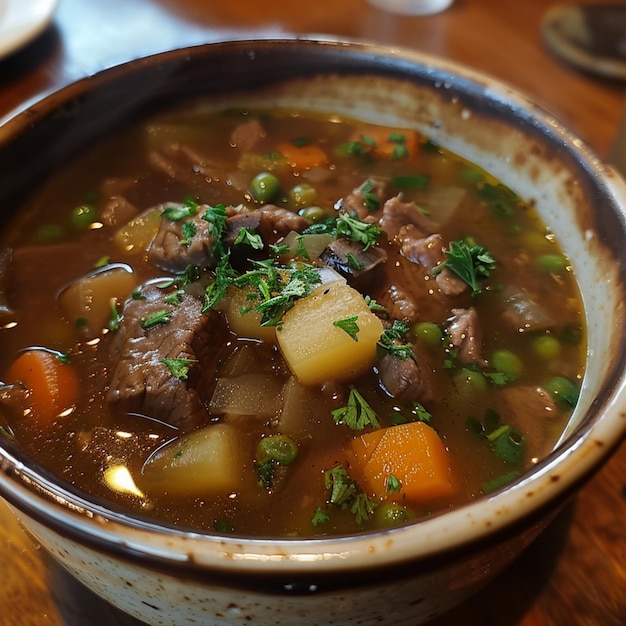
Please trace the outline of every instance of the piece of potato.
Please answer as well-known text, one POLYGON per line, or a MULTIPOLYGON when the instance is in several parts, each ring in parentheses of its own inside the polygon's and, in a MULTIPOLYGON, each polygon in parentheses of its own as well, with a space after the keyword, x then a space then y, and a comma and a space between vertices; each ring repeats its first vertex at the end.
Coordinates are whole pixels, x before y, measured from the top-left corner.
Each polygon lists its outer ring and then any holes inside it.
POLYGON ((160 226, 163 210, 163 206, 157 206, 142 213, 131 220, 118 229, 113 238, 114 244, 123 251, 141 254, 147 251, 155 236, 160 226))
POLYGON ((161 448, 150 457, 143 467, 140 488, 148 494, 163 491, 174 494, 204 495, 225 494, 238 488, 241 480, 242 455, 239 437, 235 428, 225 423, 218 423, 193 432, 161 448))
POLYGON ((273 326, 261 326, 261 320, 262 314, 255 310, 241 311, 254 305, 255 301, 248 298, 253 292, 252 288, 244 287, 241 288, 232 286, 228 288, 226 297, 220 306, 227 319, 229 327, 241 338, 257 339, 272 343, 276 343, 276 328, 273 326))
POLYGON ((291 310, 285 314, 281 328, 277 333, 278 344, 289 367, 304 385, 316 385, 328 380, 350 381, 363 373, 375 362, 377 343, 383 330, 382 323, 371 311, 360 293, 347 285, 335 282, 316 289, 313 294, 296 302, 291 310), (347 332, 334 323, 355 317, 358 329, 356 340, 347 332))
POLYGON ((91 337, 98 335, 108 325, 114 314, 114 305, 119 306, 130 295, 137 285, 137 278, 130 267, 120 264, 116 264, 95 271, 75 281, 65 288, 59 295, 59 302, 70 321, 75 324, 86 336, 91 337))

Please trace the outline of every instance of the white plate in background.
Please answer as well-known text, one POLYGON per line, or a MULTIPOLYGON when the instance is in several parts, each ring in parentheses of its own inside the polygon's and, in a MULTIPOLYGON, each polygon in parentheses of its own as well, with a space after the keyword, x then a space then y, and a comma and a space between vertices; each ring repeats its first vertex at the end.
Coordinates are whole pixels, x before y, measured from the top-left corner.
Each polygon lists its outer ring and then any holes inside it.
POLYGON ((7 56, 32 40, 44 30, 50 22, 57 6, 59 0, 0 0, 0 59, 7 56))

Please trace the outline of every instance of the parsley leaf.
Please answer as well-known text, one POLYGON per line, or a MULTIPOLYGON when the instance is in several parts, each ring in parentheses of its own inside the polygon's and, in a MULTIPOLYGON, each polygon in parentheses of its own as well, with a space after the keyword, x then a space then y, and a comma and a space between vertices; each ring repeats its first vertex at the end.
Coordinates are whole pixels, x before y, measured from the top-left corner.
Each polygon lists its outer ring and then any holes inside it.
POLYGON ((362 194, 364 203, 369 212, 373 212, 377 211, 380 207, 381 200, 380 199, 373 190, 374 189, 374 185, 371 179, 368 179, 361 187, 361 194, 362 194))
POLYGON ((471 287, 473 296, 480 293, 479 281, 488 278, 496 266, 495 260, 489 251, 482 246, 474 245, 470 245, 463 240, 450 242, 450 250, 446 253, 446 259, 432 271, 434 275, 438 274, 444 267, 448 267, 452 271, 471 287))
POLYGON ((331 519, 324 511, 321 507, 317 507, 311 520, 312 524, 315 526, 326 523, 331 519))
POLYGON ((194 359, 182 358, 164 358, 160 361, 166 365, 174 377, 180 380, 186 380, 188 377, 188 373, 190 368, 193 363, 197 363, 198 361, 194 359))
POLYGON ((409 330, 408 324, 404 321, 398 320, 394 320, 392 326, 384 329, 378 342, 378 345, 390 354, 403 360, 407 358, 413 358, 415 361, 415 355, 412 346, 406 342, 406 335, 409 330))
POLYGON ((339 507, 344 510, 348 510, 355 515, 356 521, 359 524, 369 519, 376 508, 376 504, 364 493, 359 490, 357 485, 350 477, 345 469, 342 465, 338 465, 324 472, 325 487, 330 490, 329 502, 339 507))
POLYGON ((114 331, 119 329, 123 317, 119 311, 117 306, 117 302, 115 298, 111 298, 111 317, 108 323, 109 330, 114 331))
POLYGON ((225 295, 228 288, 238 276, 230 264, 230 254, 224 254, 220 259, 214 271, 215 275, 214 281, 208 285, 205 291, 205 301, 201 313, 205 313, 209 310, 213 309, 222 299, 225 295))
POLYGON ((337 217, 336 224, 336 237, 344 237, 348 239, 362 244, 365 251, 375 244, 378 238, 383 232, 380 228, 373 224, 363 222, 356 217, 343 212, 337 217))
POLYGON ((191 221, 187 221, 182 224, 181 229, 181 233, 184 238, 180 240, 180 244, 186 247, 189 247, 192 239, 195 235, 197 231, 196 224, 191 221))
POLYGON ((235 245, 240 244, 244 244, 249 246, 256 250, 260 250, 263 249, 264 245, 263 241, 260 235, 252 230, 246 227, 242 227, 239 231, 236 238, 234 242, 235 245))
POLYGON ((259 301, 249 308, 261 313, 261 326, 280 326, 283 316, 293 305, 296 300, 308 296, 321 281, 319 274, 313 266, 300 263, 293 267, 276 267, 270 258, 266 260, 253 262, 256 269, 247 272, 234 279, 232 283, 237 286, 248 285, 254 287, 258 291, 259 301))
POLYGON ((187 201, 180 206, 169 206, 164 209, 162 213, 162 216, 171 221, 177 221, 198 214, 198 205, 193 201, 187 201))
POLYGON ((390 473, 388 476, 386 489, 387 493, 396 493, 400 492, 402 486, 401 482, 395 475, 390 473))
POLYGON ((149 329, 160 324, 167 323, 171 320, 170 312, 167 310, 160 310, 153 313, 143 320, 140 326, 145 329, 149 329))
POLYGON ((353 430, 362 430, 368 426, 379 428, 380 424, 375 412, 354 386, 350 386, 350 391, 347 404, 331 412, 333 418, 336 424, 345 424, 353 430))
POLYGON ((223 204, 219 204, 214 207, 207 206, 202 218, 209 223, 209 232, 216 240, 214 248, 217 256, 220 257, 226 253, 223 243, 222 238, 227 222, 226 208, 223 204))
POLYGON ((335 326, 346 332, 355 342, 358 342, 358 337, 359 327, 357 323, 358 315, 356 315, 351 317, 340 320, 333 321, 333 326, 335 326))

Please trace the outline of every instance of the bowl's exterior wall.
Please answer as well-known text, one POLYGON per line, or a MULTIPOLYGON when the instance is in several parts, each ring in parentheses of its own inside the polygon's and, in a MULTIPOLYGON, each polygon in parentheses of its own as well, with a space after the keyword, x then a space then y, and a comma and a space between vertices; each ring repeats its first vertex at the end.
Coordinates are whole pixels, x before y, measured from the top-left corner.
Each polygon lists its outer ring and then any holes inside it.
POLYGON ((626 188, 565 130, 525 99, 468 70, 417 55, 342 44, 320 46, 310 42, 230 43, 139 61, 78 84, 36 106, 0 127, 0 159, 8 165, 0 171, 0 219, 5 219, 36 180, 92 140, 175 95, 219 94, 226 105, 250 87, 261 101, 352 115, 385 124, 412 125, 438 142, 488 170, 528 200, 534 201, 574 263, 587 309, 590 345, 587 374, 575 420, 582 424, 564 444, 521 481, 499 493, 411 527, 361 540, 248 544, 230 539, 229 554, 238 550, 237 563, 209 541, 187 537, 174 541, 163 529, 143 530, 120 514, 93 506, 37 471, 16 446, 0 441, 0 491, 20 512, 23 522, 47 550, 92 590, 125 611, 151 624, 321 624, 420 624, 460 602, 505 567, 532 539, 546 522, 543 514, 581 483, 612 451, 626 431, 625 386, 626 261, 624 256, 626 188), (262 580, 276 571, 287 584, 291 573, 323 584, 267 591, 262 580), (260 581, 258 589, 220 581, 219 571, 260 581), (359 584, 332 587, 328 580, 360 571, 359 584), (403 577, 382 575, 398 564, 403 577), (436 567, 428 559, 439 556, 436 567), (162 552, 161 567, 154 566, 162 552))
POLYGON ((513 561, 547 524, 546 518, 515 537, 482 549, 471 556, 449 562, 445 567, 423 571, 417 564, 414 574, 399 581, 372 577, 371 585, 321 592, 312 585, 307 589, 285 589, 283 594, 268 594, 261 591, 244 590, 206 583, 185 575, 174 568, 160 571, 113 555, 109 555, 65 537, 16 511, 21 521, 39 543, 64 567, 85 586, 116 607, 151 626, 182 626, 204 624, 219 626, 334 626, 393 624, 399 626, 416 626, 427 622, 470 597, 513 561))

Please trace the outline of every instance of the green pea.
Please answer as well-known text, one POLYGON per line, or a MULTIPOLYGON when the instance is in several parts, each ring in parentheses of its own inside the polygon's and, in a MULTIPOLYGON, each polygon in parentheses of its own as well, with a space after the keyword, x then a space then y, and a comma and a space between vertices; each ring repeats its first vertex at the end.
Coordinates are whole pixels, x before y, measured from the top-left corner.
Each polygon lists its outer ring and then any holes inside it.
POLYGON ((315 222, 319 222, 325 219, 327 216, 326 212, 322 208, 318 206, 311 206, 299 210, 298 214, 308 220, 315 222))
POLYGON ((541 335, 534 338, 532 344, 533 351, 540 359, 547 361, 555 359, 559 356, 561 349, 560 341, 552 335, 541 335))
POLYGON ((311 185, 307 183, 301 183, 292 188, 288 193, 288 199, 292 207, 299 208, 313 205, 317 199, 317 190, 311 185))
POLYGON ((280 465, 289 465, 296 461, 298 454, 298 448, 296 442, 286 435, 273 435, 262 438, 257 447, 257 457, 259 462, 273 461, 280 465))
POLYGON ((268 172, 261 172, 253 178, 250 184, 250 191, 255 200, 259 202, 270 202, 278 196, 280 192, 280 181, 276 176, 268 172))
POLYGON ((63 239, 65 235, 65 231, 63 227, 57 224, 43 224, 37 231, 36 238, 41 243, 57 243, 63 239))
POLYGON ((524 368, 523 363, 519 357, 510 350, 502 349, 494 352, 491 361, 492 366, 498 371, 511 376, 517 379, 523 372, 524 368))
POLYGON ((98 213, 96 207, 90 204, 86 204, 74 208, 71 214, 71 221, 74 227, 79 228, 86 228, 98 219, 98 213))
POLYGON ((544 271, 550 273, 560 275, 565 273, 569 264, 566 258, 558 254, 544 254, 537 257, 536 262, 539 268, 544 271))
POLYGON ((426 322, 418 322, 413 329, 415 337, 428 346, 433 347, 440 345, 443 337, 443 334, 440 327, 434 323, 426 322))
POLYGON ((487 380, 481 372, 467 368, 463 368, 460 372, 456 374, 454 378, 457 389, 462 393, 482 393, 486 391, 488 385, 487 380))
POLYGON ((385 528, 397 526, 411 521, 415 518, 415 514, 410 508, 394 503, 383 503, 377 507, 373 515, 373 521, 375 525, 380 528, 385 528))

